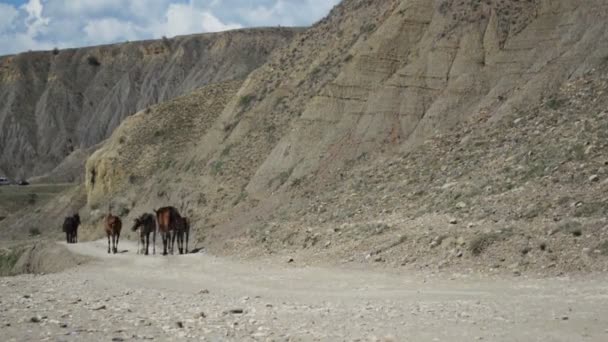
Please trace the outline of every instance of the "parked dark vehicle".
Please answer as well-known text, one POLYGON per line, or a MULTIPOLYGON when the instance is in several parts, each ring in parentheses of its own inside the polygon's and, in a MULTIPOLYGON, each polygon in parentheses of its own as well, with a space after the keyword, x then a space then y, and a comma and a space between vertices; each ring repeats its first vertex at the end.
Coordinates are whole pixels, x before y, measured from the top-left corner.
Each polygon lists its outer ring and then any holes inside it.
POLYGON ((0 185, 10 185, 10 181, 9 179, 4 177, 0 177, 0 185))
POLYGON ((21 181, 17 182, 17 185, 24 186, 30 185, 30 183, 25 180, 19 180, 21 181))

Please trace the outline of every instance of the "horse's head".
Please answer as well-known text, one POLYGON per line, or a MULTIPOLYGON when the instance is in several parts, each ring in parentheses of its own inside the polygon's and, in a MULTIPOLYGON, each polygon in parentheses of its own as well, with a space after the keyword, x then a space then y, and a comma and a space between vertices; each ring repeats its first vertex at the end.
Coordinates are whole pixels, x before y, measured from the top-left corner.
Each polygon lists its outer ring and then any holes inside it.
POLYGON ((75 222, 76 222, 77 225, 80 225, 81 223, 80 217, 78 213, 76 213, 73 217, 75 222))
POLYGON ((139 218, 135 218, 134 221, 133 225, 131 229, 132 231, 136 231, 142 224, 142 220, 139 218))

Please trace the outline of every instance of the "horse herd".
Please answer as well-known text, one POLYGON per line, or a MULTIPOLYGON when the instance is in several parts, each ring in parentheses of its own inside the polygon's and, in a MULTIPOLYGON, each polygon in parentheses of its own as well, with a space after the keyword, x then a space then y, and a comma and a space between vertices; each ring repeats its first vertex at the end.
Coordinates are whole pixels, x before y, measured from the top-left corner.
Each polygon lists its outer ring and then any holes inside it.
MULTIPOLYGON (((188 253, 188 243, 190 231, 190 221, 188 217, 183 217, 175 207, 169 206, 154 210, 155 214, 145 213, 134 219, 134 223, 131 230, 136 232, 139 228, 140 238, 138 241, 138 249, 137 253, 149 254, 150 236, 152 233, 152 240, 153 254, 156 254, 156 235, 157 230, 161 236, 163 245, 163 255, 174 254, 174 247, 176 240, 178 246, 179 254, 188 253), (140 242, 143 248, 140 251, 140 242)), ((122 224, 120 217, 113 215, 110 207, 107 214, 104 219, 104 228, 108 241, 108 253, 117 253, 122 224)), ((64 218, 63 229, 63 233, 65 231, 67 243, 77 243, 77 236, 78 228, 81 222, 78 214, 64 218)))

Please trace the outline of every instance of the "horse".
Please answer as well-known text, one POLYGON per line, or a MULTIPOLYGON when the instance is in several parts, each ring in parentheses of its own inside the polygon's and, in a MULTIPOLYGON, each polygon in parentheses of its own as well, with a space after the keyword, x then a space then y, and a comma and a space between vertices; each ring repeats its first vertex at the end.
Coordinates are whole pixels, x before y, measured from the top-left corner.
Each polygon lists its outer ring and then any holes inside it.
POLYGON ((140 228, 140 238, 138 241, 138 246, 137 253, 140 254, 140 248, 139 246, 140 240, 142 245, 145 250, 145 255, 149 254, 150 233, 153 233, 153 254, 155 254, 156 238, 156 220, 153 214, 145 213, 139 217, 134 219, 134 224, 131 230, 135 231, 140 228))
MULTIPOLYGON (((158 229, 163 240, 163 255, 167 255, 167 251, 169 248, 169 253, 174 254, 174 244, 175 240, 179 235, 182 242, 183 240, 183 233, 186 225, 178 210, 174 207, 168 206, 170 207, 164 207, 154 211, 157 217, 158 229)), ((183 255, 183 249, 179 251, 183 255)), ((180 242, 178 242, 178 247, 180 246, 180 242)))
POLYGON ((177 242, 178 246, 179 254, 184 254, 184 235, 185 237, 185 253, 188 254, 188 244, 190 229, 190 221, 188 217, 183 217, 179 216, 176 220, 176 224, 174 229, 171 249, 173 249, 173 244, 177 237, 177 242))
POLYGON ((119 240, 120 234, 122 226, 122 223, 119 217, 112 215, 110 206, 108 213, 104 221, 104 229, 106 233, 108 240, 108 255, 111 251, 110 245, 110 241, 112 241, 112 250, 115 255, 118 252, 117 247, 119 240))
POLYGON ((66 217, 64 220, 63 226, 63 230, 66 234, 66 240, 68 244, 71 243, 77 243, 77 233, 78 227, 81 223, 80 218, 78 213, 77 213, 72 216, 66 217))

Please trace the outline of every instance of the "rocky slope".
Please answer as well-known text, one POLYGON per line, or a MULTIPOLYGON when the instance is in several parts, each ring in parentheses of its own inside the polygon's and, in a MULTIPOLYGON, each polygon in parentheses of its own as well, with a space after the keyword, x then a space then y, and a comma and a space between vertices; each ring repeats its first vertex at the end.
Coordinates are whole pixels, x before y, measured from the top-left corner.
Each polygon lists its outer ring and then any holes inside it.
POLYGON ((50 176, 60 175, 61 181, 71 180, 82 173, 78 167, 88 155, 88 149, 108 137, 126 117, 151 105, 171 99, 207 84, 244 78, 254 69, 263 64, 273 50, 289 41, 298 30, 294 29, 264 29, 242 30, 228 32, 187 36, 152 41, 136 42, 87 48, 22 53, 18 55, 0 57, 0 172, 12 177, 39 176, 54 169, 69 155, 68 167, 62 167, 50 176))
POLYGON ((608 8, 603 1, 546 0, 456 1, 445 0, 343 1, 326 18, 279 49, 237 89, 228 84, 204 89, 209 106, 187 97, 136 115, 122 126, 87 162, 85 188, 87 205, 82 211, 92 238, 100 233, 99 220, 109 201, 127 219, 161 205, 173 204, 192 217, 197 239, 216 253, 289 253, 299 258, 352 260, 418 267, 460 267, 470 269, 554 272, 608 269, 604 239, 608 239, 605 161, 606 104, 602 96, 607 90, 608 65, 608 8), (179 125, 167 131, 146 116, 161 117, 179 125), (148 143, 127 142, 130 136, 159 136, 148 143), (182 124, 183 118, 204 124, 193 130, 182 124))

